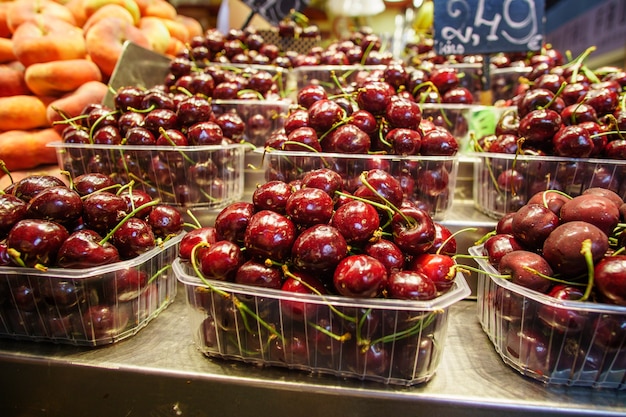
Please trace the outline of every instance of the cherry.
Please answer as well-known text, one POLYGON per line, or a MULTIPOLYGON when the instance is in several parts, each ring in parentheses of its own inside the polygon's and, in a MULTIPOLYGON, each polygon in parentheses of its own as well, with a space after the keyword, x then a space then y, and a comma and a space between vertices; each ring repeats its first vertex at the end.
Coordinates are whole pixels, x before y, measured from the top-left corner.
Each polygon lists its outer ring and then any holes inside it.
POLYGON ((390 296, 395 299, 415 300, 424 301, 434 299, 437 295, 437 288, 435 284, 425 273, 416 271, 405 270, 392 273, 389 277, 388 282, 388 291, 390 296))
MULTIPOLYGON (((285 279, 281 287, 281 291, 286 291, 287 296, 292 293, 299 294, 312 294, 323 295, 328 293, 322 282, 317 278, 312 275, 299 271, 292 271, 285 279)), ((322 305, 316 303, 304 301, 296 301, 296 298, 286 297, 281 302, 281 312, 288 317, 299 322, 313 320, 316 316, 322 305)))
POLYGON ((319 134, 329 131, 334 125, 342 120, 344 116, 344 111, 339 104, 335 101, 327 99, 323 99, 313 102, 308 109, 308 126, 314 129, 319 134))
POLYGON ((594 150, 594 143, 588 130, 578 125, 564 125, 553 135, 552 142, 555 155, 559 156, 575 158, 585 158, 590 156, 594 150))
POLYGON ((104 282, 104 291, 106 301, 114 305, 119 302, 125 302, 137 299, 147 288, 149 277, 147 272, 141 268, 132 268, 123 269, 116 271, 114 277, 111 277, 104 282))
POLYGON ((429 253, 439 253, 451 256, 455 255, 457 252, 457 242, 450 229, 438 222, 434 222, 436 234, 435 235, 435 239, 432 246, 429 250, 429 253))
POLYGON ((364 253, 379 260, 386 268, 388 276, 397 271, 403 270, 405 266, 405 256, 401 249, 391 240, 384 239, 380 239, 369 243, 364 247, 364 253))
POLYGON ((338 207, 332 216, 331 225, 338 229, 349 244, 364 242, 370 240, 379 228, 380 224, 380 219, 377 210, 370 204, 356 200, 352 200, 338 207))
POLYGON ((86 333, 87 340, 96 340, 112 338, 119 334, 127 326, 129 318, 127 312, 122 309, 107 305, 93 305, 88 308, 83 315, 82 319, 86 333))
POLYGON ((540 375, 550 375, 553 366, 554 356, 550 354, 550 346, 546 336, 537 329, 530 327, 526 327, 522 329, 516 326, 510 326, 505 337, 505 355, 516 363, 521 364, 527 369, 540 375))
POLYGON ((126 260, 134 258, 152 249, 156 246, 155 236, 150 225, 145 220, 133 217, 123 222, 115 231, 112 236, 112 242, 118 250, 121 258, 126 260))
MULTIPOLYGON (((555 306, 545 303, 538 306, 537 317, 546 325, 560 332, 566 332, 569 334, 574 334, 580 332, 587 325, 588 317, 584 311, 573 308, 564 308, 557 305, 555 306)), ((581 300, 585 293, 578 287, 561 284, 557 284, 546 294, 549 296, 561 301, 577 300, 581 300)))
POLYGON ((30 199, 43 190, 55 186, 64 186, 65 184, 60 178, 50 175, 28 175, 15 183, 12 188, 12 194, 26 202, 30 201, 30 199))
POLYGON ((296 101, 298 105, 303 107, 307 109, 315 102, 329 98, 324 87, 318 84, 309 84, 299 89, 296 96, 296 101))
POLYGON ((365 175, 365 181, 368 185, 361 185, 354 193, 355 196, 380 203, 389 203, 396 207, 400 206, 404 197, 403 191, 401 185, 398 180, 387 171, 380 169, 371 169, 365 175))
POLYGON ((291 249, 291 257, 294 266, 303 270, 324 271, 329 271, 334 269, 341 260, 347 256, 348 248, 346 240, 335 227, 325 224, 316 224, 301 232, 293 242, 291 249))
POLYGON ((545 241, 543 247, 543 255, 555 271, 565 276, 572 277, 586 273, 588 270, 583 243, 589 240, 589 246, 588 250, 594 263, 598 262, 607 252, 609 245, 607 236, 601 229, 584 221, 576 220, 564 223, 558 226, 545 241))
POLYGON ((423 135, 420 149, 420 153, 425 156, 454 156, 458 151, 459 145, 457 141, 450 131, 444 128, 439 127, 430 130, 423 135))
POLYGON ((263 287, 268 288, 280 289, 282 285, 283 273, 277 268, 268 266, 263 263, 258 262, 254 260, 248 260, 238 268, 234 280, 234 282, 241 284, 263 287))
POLYGON ((83 207, 83 202, 80 195, 75 191, 65 186, 56 186, 43 190, 29 200, 27 215, 31 218, 35 218, 54 221, 65 225, 76 221, 82 215, 83 207))
POLYGON ((166 238, 170 236, 178 235, 183 229, 183 219, 179 210, 172 206, 164 204, 160 204, 153 207, 147 217, 147 223, 157 238, 166 238))
POLYGON ((313 128, 308 126, 304 126, 295 129, 287 135, 288 140, 283 145, 283 150, 288 151, 306 151, 310 150, 314 151, 321 152, 322 150, 316 130, 313 128))
POLYGON ((202 250, 204 246, 210 246, 210 244, 215 243, 218 239, 216 230, 214 226, 205 226, 188 231, 181 239, 179 246, 179 257, 184 260, 191 261, 191 254, 194 247, 198 246, 199 250, 202 250), (200 244, 205 244, 207 245, 197 246, 200 244))
POLYGON ((349 123, 340 126, 332 130, 328 136, 324 137, 321 143, 323 151, 331 153, 356 154, 366 154, 370 151, 371 145, 371 139, 369 135, 354 124, 349 123))
POLYGON ((506 254, 513 251, 524 249, 521 243, 511 234, 499 232, 488 238, 483 245, 483 249, 491 265, 497 268, 502 257, 506 254))
POLYGON ((4 193, 6 194, 0 194, 0 238, 5 236, 13 226, 20 220, 26 218, 28 210, 27 202, 13 195, 4 193))
POLYGON ((421 110, 418 103, 407 99, 397 98, 398 99, 391 100, 385 110, 385 120, 390 124, 391 128, 406 128, 415 130, 420 124, 422 116, 421 110))
POLYGON ((391 101, 391 97, 395 94, 395 91, 391 85, 385 82, 379 81, 373 81, 365 85, 358 90, 356 99, 359 108, 367 111, 376 116, 384 114, 388 106, 391 101))
POLYGON ((333 215, 333 211, 334 203, 330 196, 325 192, 316 188, 303 188, 293 192, 286 201, 285 208, 285 212, 295 224, 306 227, 321 223, 328 223, 333 215))
POLYGON ((401 209, 392 217, 392 226, 394 241, 405 253, 412 255, 417 255, 428 252, 434 243, 435 236, 436 232, 434 222, 430 216, 425 210, 415 207, 406 207, 401 209))
POLYGON ((545 240, 556 228, 560 223, 559 217, 546 206, 538 204, 526 204, 515 213, 512 218, 512 228, 513 236, 523 245, 528 248, 531 248, 536 250, 542 248, 545 240))
POLYGON ((244 259, 240 249, 235 243, 227 240, 220 240, 210 245, 207 249, 202 251, 197 254, 201 272, 206 277, 210 279, 223 280, 232 281, 238 269, 243 264, 244 259))
POLYGON ((101 191, 88 195, 83 202, 83 220, 88 227, 100 233, 104 234, 115 227, 126 214, 127 204, 123 197, 107 191, 101 191))
POLYGON ((72 180, 73 188, 79 195, 83 197, 96 191, 115 186, 115 183, 110 176, 100 173, 85 173, 76 177, 72 180))
POLYGON ((259 259, 263 261, 268 258, 278 262, 282 262, 290 255, 296 236, 296 229, 294 223, 288 218, 283 215, 267 210, 262 210, 252 215, 245 230, 244 237, 244 244, 247 252, 251 257, 259 259))
POLYGON ((417 155, 420 151, 422 140, 422 136, 417 130, 405 128, 397 128, 389 131, 385 137, 385 141, 391 144, 394 154, 403 155, 417 155))
POLYGON ((69 234, 66 228, 60 224, 55 222, 46 220, 25 218, 19 221, 12 227, 7 236, 6 241, 10 256, 13 262, 19 266, 23 263, 23 266, 34 267, 37 265, 49 266, 54 264, 57 258, 57 254, 63 242, 67 240, 69 234))
POLYGON ((223 136, 230 139, 234 141, 242 140, 245 132, 246 127, 245 123, 239 115, 235 112, 227 112, 219 115, 215 118, 215 123, 221 128, 223 136))
POLYGON ((565 202, 561 208, 560 215, 562 222, 577 221, 577 220, 584 221, 598 227, 603 232, 608 236, 612 234, 620 219, 619 207, 610 199, 598 194, 587 193, 575 197, 565 202))
POLYGON ((188 127, 186 134, 187 135, 188 143, 193 146, 209 146, 220 145, 224 138, 224 134, 220 125, 212 121, 201 121, 188 127))
POLYGON ((59 267, 77 269, 87 268, 109 264, 120 261, 120 257, 118 249, 112 243, 103 241, 102 236, 93 230, 89 229, 82 229, 74 232, 63 242, 59 249, 57 259, 57 264, 59 267))
POLYGON ((368 255, 361 254, 359 255, 351 255, 342 259, 336 267, 333 276, 333 281, 334 287, 339 294, 345 296, 359 298, 372 298, 380 296, 387 287, 387 281, 388 277, 385 265, 377 259, 368 255))
POLYGON ((214 223, 216 236, 218 240, 228 240, 236 243, 244 241, 244 236, 252 216, 255 212, 255 208, 253 204, 246 202, 237 202, 228 205, 219 212, 214 223))
POLYGON ((130 213, 134 211, 140 207, 146 205, 143 209, 137 211, 134 216, 140 218, 145 218, 149 215, 152 210, 154 206, 147 204, 153 201, 152 197, 145 191, 131 188, 132 189, 125 189, 117 195, 121 196, 125 200, 126 204, 126 212, 130 213))
POLYGON ((438 293, 445 293, 453 286, 457 272, 456 264, 453 258, 450 256, 442 254, 438 254, 426 253, 427 254, 416 255, 411 261, 408 269, 422 273, 432 280, 437 289, 438 293))
POLYGON ((562 122, 561 116, 557 111, 549 109, 537 109, 529 112, 521 118, 518 131, 519 135, 525 138, 525 144, 541 147, 552 141, 552 139, 559 130, 561 126, 562 122))
POLYGON ((501 258, 498 267, 498 271, 503 274, 510 275, 512 282, 519 285, 545 294, 552 287, 552 283, 547 277, 553 276, 553 271, 550 265, 545 258, 536 253, 525 250, 516 250, 505 254, 501 258))
POLYGON ((339 173, 331 169, 325 168, 321 168, 308 171, 302 178, 302 187, 306 187, 317 188, 322 190, 332 197, 335 197, 335 192, 343 190, 343 179, 339 173))
POLYGON ((626 305, 626 290, 625 279, 626 255, 614 255, 612 256, 606 256, 599 261, 595 266, 594 271, 594 283, 599 297, 602 302, 618 305, 626 305))
MULTIPOLYGON (((526 204, 539 204, 543 205, 549 209, 558 216, 559 216, 561 208, 571 197, 567 196, 560 192, 552 190, 547 190, 545 191, 541 191, 534 194, 528 199, 526 204)), ((510 216, 514 216, 513 212, 510 216)))
POLYGON ((273 180, 275 181, 268 181, 260 185, 253 191, 252 200, 255 211, 269 210, 284 214, 287 201, 292 193, 292 189, 288 184, 283 181, 273 180))

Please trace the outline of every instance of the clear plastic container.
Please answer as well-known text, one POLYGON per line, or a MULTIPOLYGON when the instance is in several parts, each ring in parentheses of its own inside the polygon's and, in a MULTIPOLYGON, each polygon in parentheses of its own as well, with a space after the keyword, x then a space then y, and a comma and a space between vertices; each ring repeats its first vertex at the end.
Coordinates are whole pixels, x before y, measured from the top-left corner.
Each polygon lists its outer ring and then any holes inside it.
POLYGON ((244 192, 244 168, 245 154, 249 146, 241 144, 221 146, 192 146, 180 147, 156 146, 76 144, 56 142, 48 145, 56 148, 59 168, 68 172, 72 177, 91 172, 99 172, 109 175, 118 183, 126 184, 134 180, 134 187, 147 192, 154 198, 165 204, 193 208, 220 208, 240 199, 244 192))
POLYGON ((549 296, 520 286, 500 277, 492 276, 498 272, 488 261, 478 258, 484 254, 482 246, 475 246, 468 249, 483 272, 478 274, 477 306, 480 323, 504 362, 519 373, 548 385, 586 386, 595 388, 626 389, 626 307, 590 302, 559 300, 549 296))
POLYGON ((462 274, 457 275, 452 289, 432 301, 412 301, 385 299, 357 299, 345 297, 295 293, 219 281, 198 279, 189 263, 177 259, 173 265, 178 280, 184 284, 193 340, 200 351, 209 357, 241 361, 262 366, 276 366, 322 374, 408 386, 426 382, 435 374, 444 350, 447 331, 448 307, 470 295, 470 290, 462 274))
POLYGON ((483 152, 467 153, 474 161, 474 178, 473 189, 474 203, 478 210, 493 218, 498 219, 507 213, 516 211, 528 201, 535 193, 549 189, 558 189, 573 197, 579 195, 588 188, 597 187, 609 189, 619 194, 622 198, 626 197, 626 161, 610 159, 580 159, 551 156, 531 156, 483 152))
POLYGON ((44 271, 35 268, 15 267, 0 267, 0 337, 34 341, 87 346, 96 346, 114 343, 134 335, 151 321, 174 300, 177 292, 177 282, 171 264, 178 255, 178 245, 184 233, 165 241, 162 245, 135 258, 107 265, 82 269, 50 268, 44 271))
POLYGON ((324 87, 328 94, 337 94, 341 92, 341 89, 358 84, 360 79, 373 73, 378 72, 382 73, 386 66, 384 65, 306 65, 297 67, 291 69, 289 73, 289 90, 295 93, 304 87, 310 84, 318 84, 324 87))
POLYGON ((256 152, 264 153, 262 158, 265 175, 265 180, 282 180, 287 182, 302 178, 308 171, 323 168, 330 168, 341 174, 344 181, 344 189, 351 193, 359 184, 359 177, 365 171, 378 168, 383 169, 399 180, 402 184, 405 198, 418 203, 424 207, 434 219, 443 219, 451 206, 453 201, 459 161, 457 156, 411 156, 389 155, 351 154, 316 152, 282 151, 257 149, 256 152))

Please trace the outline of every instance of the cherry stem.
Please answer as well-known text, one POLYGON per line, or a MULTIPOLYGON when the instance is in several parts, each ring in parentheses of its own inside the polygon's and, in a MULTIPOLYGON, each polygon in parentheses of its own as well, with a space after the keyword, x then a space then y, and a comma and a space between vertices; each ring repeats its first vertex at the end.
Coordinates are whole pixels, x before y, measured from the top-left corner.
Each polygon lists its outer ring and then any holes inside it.
POLYGON ((156 272, 156 273, 151 276, 147 282, 147 285, 151 284, 153 282, 162 274, 166 271, 172 268, 172 266, 173 265, 169 264, 167 265, 166 265, 157 271, 156 272))
POLYGON ((89 133, 89 139, 91 144, 93 144, 93 134, 99 126, 100 123, 108 117, 116 114, 120 112, 116 110, 114 110, 103 114, 94 122, 90 128, 89 133))
POLYGON ((380 194, 366 179, 367 175, 367 171, 363 171, 360 176, 361 183, 380 198, 382 199, 385 204, 390 208, 392 212, 400 215, 406 222, 410 226, 414 226, 416 220, 408 216, 387 199, 380 194))
POLYGON ((100 246, 106 243, 120 227, 139 212, 146 208, 154 206, 159 204, 160 202, 157 198, 144 204, 132 210, 114 227, 110 230, 104 238, 100 242, 100 246))
POLYGON ((241 302, 234 294, 218 289, 208 281, 200 270, 198 266, 196 254, 199 247, 208 247, 211 245, 205 242, 201 242, 193 247, 190 255, 192 267, 197 277, 212 291, 216 293, 225 299, 230 299, 241 314, 246 330, 253 334, 253 330, 249 326, 246 315, 252 316, 258 323, 272 334, 280 338, 284 343, 284 338, 274 327, 270 325, 250 309, 246 304, 241 302))
POLYGON ((190 225, 190 227, 197 228, 201 228, 202 226, 201 222, 198 219, 193 213, 191 210, 187 210, 187 215, 193 220, 194 224, 190 225))
POLYGON ((369 346, 365 345, 363 348, 364 351, 368 349, 372 345, 379 343, 385 343, 394 341, 409 337, 419 333, 427 326, 433 322, 438 312, 431 312, 424 317, 420 317, 415 325, 411 327, 393 334, 383 336, 373 341, 369 342, 369 346))
POLYGON ((473 227, 469 227, 467 228, 461 229, 451 234, 448 238, 444 240, 435 253, 438 255, 442 254, 441 253, 442 248, 443 248, 457 236, 462 233, 469 232, 474 232, 478 230, 477 228, 473 227))
POLYGON ((14 180, 10 171, 3 160, 0 159, 0 171, 4 172, 9 178, 12 185, 13 183, 14 185, 14 180))
POLYGON ((592 244, 591 239, 585 239, 582 243, 581 254, 584 255, 585 261, 587 266, 588 276, 588 280, 585 292, 580 300, 580 301, 584 301, 588 300, 591 294, 594 285, 595 277, 595 271, 592 250, 592 244))
POLYGON ((194 164, 196 162, 186 154, 184 150, 179 150, 180 147, 172 140, 166 130, 161 126, 160 128, 159 126, 159 133, 164 136, 167 141, 183 156, 190 164, 194 164))

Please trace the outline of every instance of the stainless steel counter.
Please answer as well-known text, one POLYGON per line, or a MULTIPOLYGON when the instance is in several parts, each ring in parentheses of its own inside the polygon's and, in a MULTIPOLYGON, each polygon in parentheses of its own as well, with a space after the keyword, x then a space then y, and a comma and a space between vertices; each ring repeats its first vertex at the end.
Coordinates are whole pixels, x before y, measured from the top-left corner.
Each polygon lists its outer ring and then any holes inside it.
POLYGON ((466 300, 450 307, 448 333, 442 361, 434 377, 427 383, 412 387, 402 387, 322 376, 279 368, 261 368, 237 362, 209 359, 196 350, 192 342, 183 289, 179 288, 178 299, 135 336, 112 345, 94 349, 53 344, 0 340, 1 385, 0 402, 1 416, 64 416, 107 416, 274 416, 440 416, 453 416, 626 415, 626 392, 583 388, 548 387, 521 375, 503 363, 479 325, 475 301, 466 300))

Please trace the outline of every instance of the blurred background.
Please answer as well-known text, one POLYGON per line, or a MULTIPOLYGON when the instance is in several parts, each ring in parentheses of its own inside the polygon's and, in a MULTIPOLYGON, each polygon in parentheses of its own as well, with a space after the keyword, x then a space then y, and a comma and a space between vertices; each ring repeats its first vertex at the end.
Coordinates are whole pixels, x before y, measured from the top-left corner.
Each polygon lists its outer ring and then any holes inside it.
MULTIPOLYGON (((545 38, 553 47, 562 51, 571 51, 573 56, 577 56, 591 45, 596 46, 596 50, 587 62, 590 67, 606 65, 626 66, 626 0, 545 0, 545 38)), ((428 37, 432 24, 433 0, 310 0, 303 11, 311 22, 319 26, 323 39, 338 39, 352 28, 366 25, 371 27, 375 33, 387 38, 396 40, 395 48, 400 48, 399 42, 419 42, 421 37, 428 37)), ((271 25, 259 15, 251 14, 251 10, 242 0, 170 0, 178 9, 180 13, 195 17, 207 28, 240 28, 246 24, 262 29, 271 25)), ((251 5, 255 0, 246 0, 251 5)))

